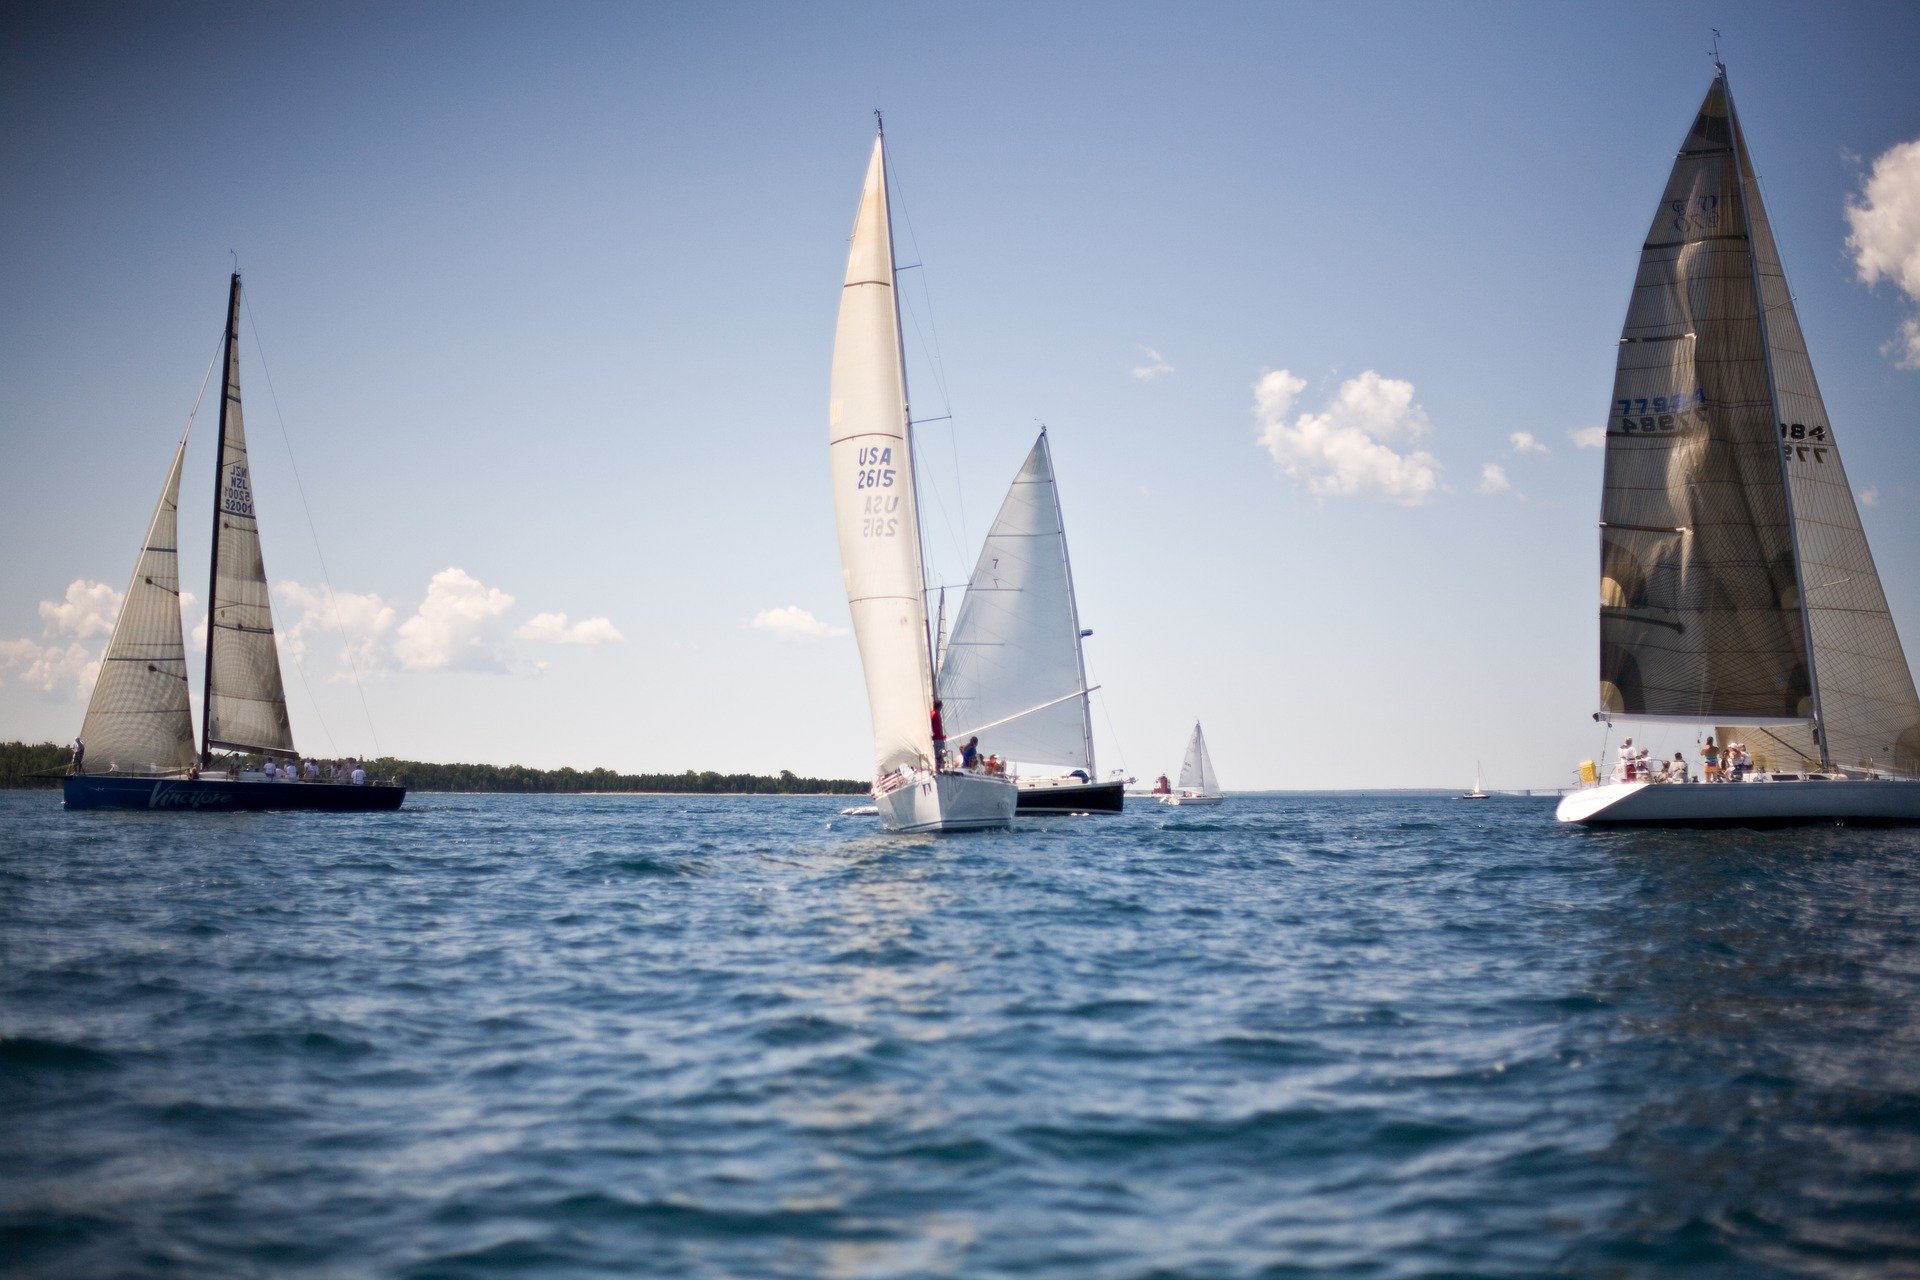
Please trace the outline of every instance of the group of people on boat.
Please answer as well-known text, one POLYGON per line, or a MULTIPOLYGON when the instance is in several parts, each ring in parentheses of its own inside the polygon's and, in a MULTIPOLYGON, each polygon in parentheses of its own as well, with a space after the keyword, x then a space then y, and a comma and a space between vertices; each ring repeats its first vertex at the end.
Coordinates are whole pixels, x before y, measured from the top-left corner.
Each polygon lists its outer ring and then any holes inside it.
MULTIPOLYGON (((324 781, 334 784, 365 785, 368 779, 363 765, 355 759, 331 760, 322 763, 312 758, 280 764, 270 757, 262 766, 261 773, 267 781, 316 783, 324 781)), ((236 762, 229 767, 229 777, 239 778, 239 766, 236 762)))
MULTIPOLYGON (((959 751, 957 761, 960 768, 970 772, 981 772, 993 777, 1005 776, 1006 764, 997 756, 980 753, 978 736, 973 734, 959 751)), ((942 718, 943 702, 936 697, 932 702, 930 726, 937 770, 949 769, 947 745, 942 718)))
MULTIPOLYGON (((1671 761, 1650 759, 1650 750, 1644 746, 1636 747, 1630 735, 1623 740, 1613 780, 1619 782, 1685 783, 1691 781, 1688 763, 1683 752, 1676 752, 1671 761)), ((1752 756, 1743 743, 1730 742, 1723 747, 1717 746, 1714 737, 1708 735, 1701 750, 1703 782, 1744 781, 1753 766, 1752 756)))

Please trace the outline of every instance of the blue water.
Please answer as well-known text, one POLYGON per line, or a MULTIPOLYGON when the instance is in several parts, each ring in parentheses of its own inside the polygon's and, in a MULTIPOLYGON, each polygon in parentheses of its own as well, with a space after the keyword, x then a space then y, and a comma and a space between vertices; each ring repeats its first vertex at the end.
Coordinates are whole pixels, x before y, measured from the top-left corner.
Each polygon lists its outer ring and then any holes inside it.
POLYGON ((1594 833, 1556 829, 1547 800, 1313 796, 1240 799, 1214 810, 1139 808, 1120 818, 1036 820, 1011 833, 937 839, 881 837, 833 800, 416 796, 398 816, 64 814, 49 793, 0 793, 0 1275, 59 1277, 904 1276, 1244 1277, 1920 1275, 1920 831, 1594 833))

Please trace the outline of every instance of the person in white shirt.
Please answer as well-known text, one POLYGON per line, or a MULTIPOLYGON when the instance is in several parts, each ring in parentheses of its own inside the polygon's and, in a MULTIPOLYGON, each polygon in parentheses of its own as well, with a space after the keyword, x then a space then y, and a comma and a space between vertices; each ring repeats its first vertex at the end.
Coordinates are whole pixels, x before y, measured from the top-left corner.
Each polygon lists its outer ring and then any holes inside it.
POLYGON ((275 761, 270 758, 265 761, 262 771, 265 778, 270 781, 276 780, 278 771, 275 761))
POLYGON ((1683 783, 1688 781, 1688 765, 1682 753, 1676 752, 1673 762, 1667 767, 1667 781, 1683 783))
POLYGON ((1625 737, 1619 749, 1619 759, 1613 778, 1614 782, 1626 782, 1632 779, 1635 756, 1635 750, 1632 736, 1625 737))
POLYGON ((351 775, 351 780, 354 785, 365 785, 367 778, 366 772, 363 767, 356 763, 351 775))

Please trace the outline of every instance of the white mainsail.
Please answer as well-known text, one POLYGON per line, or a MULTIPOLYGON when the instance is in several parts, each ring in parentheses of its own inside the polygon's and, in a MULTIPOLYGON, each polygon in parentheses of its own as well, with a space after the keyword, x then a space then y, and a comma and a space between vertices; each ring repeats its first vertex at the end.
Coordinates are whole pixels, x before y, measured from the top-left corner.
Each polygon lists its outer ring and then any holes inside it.
POLYGON ((138 772, 182 770, 196 761, 180 605, 177 526, 179 486, 187 439, 184 433, 177 447, 94 685, 79 737, 87 744, 86 771, 138 772))
POLYGON ((1196 791, 1210 795, 1219 794, 1220 788, 1213 767, 1200 723, 1196 721, 1183 761, 1179 777, 1178 788, 1184 791, 1196 791))
POLYGON ((240 276, 232 276, 227 324, 224 381, 217 462, 206 685, 205 746, 286 756, 294 755, 250 478, 240 392, 237 322, 241 293, 240 276))
POLYGON ((1049 445, 1044 429, 1019 471, 989 532, 942 655, 938 683, 950 736, 961 742, 975 728, 993 726, 984 748, 1005 759, 1094 772, 1092 738, 1078 615, 1049 445))
POLYGON ((1822 403, 1723 69, 1710 88, 1674 165, 1645 244, 1621 342, 1609 421, 1602 518, 1601 707, 1606 714, 1699 722, 1742 735, 1760 759, 1788 769, 1806 761, 1920 771, 1920 707, 1822 403))
POLYGON ((923 575, 913 479, 882 136, 876 136, 854 227, 835 337, 829 409, 831 475, 846 592, 866 679, 874 739, 876 777, 903 768, 933 767, 930 721, 932 689, 923 575))

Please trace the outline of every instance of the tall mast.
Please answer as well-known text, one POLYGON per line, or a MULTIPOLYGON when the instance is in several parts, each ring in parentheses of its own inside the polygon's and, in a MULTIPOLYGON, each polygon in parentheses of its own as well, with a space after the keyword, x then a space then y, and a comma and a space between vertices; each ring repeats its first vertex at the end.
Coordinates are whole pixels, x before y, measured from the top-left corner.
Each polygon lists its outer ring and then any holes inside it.
POLYGON ((203 768, 210 765, 210 738, 214 659, 216 594, 219 574, 220 529, 222 516, 222 492, 229 409, 235 398, 233 382, 233 354, 237 338, 237 314, 241 291, 241 277, 236 270, 231 276, 230 293, 222 355, 223 385, 219 416, 219 428, 214 453, 215 475, 212 498, 213 507, 205 666, 204 670, 201 761, 203 768))
MULTIPOLYGON (((1772 350, 1771 328, 1762 287, 1754 235, 1752 209, 1758 198, 1757 177, 1742 164, 1747 151, 1732 97, 1725 66, 1715 59, 1733 141, 1733 160, 1746 231, 1749 273, 1761 338, 1761 351, 1767 378, 1770 414, 1775 424, 1780 423, 1781 411, 1772 350)), ((1823 772, 1832 766, 1821 708, 1821 698, 1796 509, 1786 449, 1775 447, 1780 473, 1802 630, 1815 739, 1823 772)))

